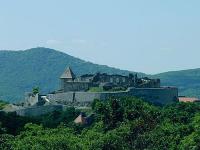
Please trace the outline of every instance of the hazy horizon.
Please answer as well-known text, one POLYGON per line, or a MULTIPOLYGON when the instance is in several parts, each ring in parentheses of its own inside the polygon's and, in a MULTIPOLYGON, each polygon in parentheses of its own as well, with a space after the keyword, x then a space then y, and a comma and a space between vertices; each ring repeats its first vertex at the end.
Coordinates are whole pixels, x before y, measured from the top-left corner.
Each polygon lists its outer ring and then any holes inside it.
POLYGON ((46 47, 61 51, 78 58, 95 63, 132 71, 143 72, 149 74, 161 73, 163 72, 199 68, 200 64, 199 60, 200 50, 199 38, 200 36, 200 11, 198 7, 200 2, 196 0, 192 1, 184 1, 180 0, 174 1, 171 0, 167 1, 156 0, 148 1, 147 0, 135 1, 127 0, 122 2, 112 1, 94 1, 90 0, 82 1, 79 0, 75 1, 62 0, 58 1, 37 0, 33 1, 24 1, 26 0, 12 1, 1 1, 0 12, 0 50, 23 50, 36 47, 46 47))

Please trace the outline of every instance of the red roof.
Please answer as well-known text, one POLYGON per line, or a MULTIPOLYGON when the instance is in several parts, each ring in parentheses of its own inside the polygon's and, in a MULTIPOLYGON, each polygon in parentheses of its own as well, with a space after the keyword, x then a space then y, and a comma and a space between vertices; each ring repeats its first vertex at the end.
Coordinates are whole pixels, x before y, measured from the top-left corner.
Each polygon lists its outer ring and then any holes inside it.
POLYGON ((179 102, 200 102, 200 100, 198 98, 190 97, 179 97, 179 102))

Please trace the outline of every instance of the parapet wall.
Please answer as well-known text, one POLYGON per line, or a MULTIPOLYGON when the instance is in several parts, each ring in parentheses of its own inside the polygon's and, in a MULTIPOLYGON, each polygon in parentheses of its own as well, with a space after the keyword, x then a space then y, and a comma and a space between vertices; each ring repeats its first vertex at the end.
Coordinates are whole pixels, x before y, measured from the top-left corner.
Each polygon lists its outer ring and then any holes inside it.
POLYGON ((47 95, 47 99, 49 99, 51 103, 52 102, 53 104, 53 102, 65 104, 70 103, 72 103, 74 100, 75 93, 73 92, 65 92, 63 93, 49 94, 47 95))
POLYGON ((51 102, 56 102, 64 104, 73 103, 90 103, 95 99, 105 100, 111 97, 116 97, 133 96, 141 98, 147 101, 153 102, 156 103, 165 104, 170 103, 174 101, 178 98, 178 89, 176 88, 169 88, 165 87, 163 88, 130 88, 126 91, 114 92, 69 92, 52 94, 48 94, 47 97, 51 102))
MULTIPOLYGON (((126 91, 112 92, 68 92, 52 94, 48 94, 47 97, 51 104, 49 105, 37 106, 29 107, 17 110, 16 111, 17 114, 21 116, 36 116, 49 113, 50 112, 57 110, 63 110, 64 106, 68 106, 71 104, 74 106, 86 106, 91 103, 92 103, 94 99, 106 100, 112 97, 118 98, 121 97, 129 96, 133 96, 144 99, 144 100, 155 103, 160 104, 166 104, 174 102, 178 97, 178 89, 176 88, 172 88, 164 87, 162 88, 130 88, 126 91)), ((39 95, 33 98, 31 95, 29 102, 28 100, 28 102, 35 105, 35 102, 38 102, 37 98, 40 99, 39 95)))
POLYGON ((178 98, 178 90, 177 88, 169 87, 162 87, 160 88, 134 88, 130 89, 129 93, 131 97, 132 96, 133 96, 141 98, 147 101, 149 101, 155 103, 162 104, 166 104, 171 103, 177 100, 178 98))

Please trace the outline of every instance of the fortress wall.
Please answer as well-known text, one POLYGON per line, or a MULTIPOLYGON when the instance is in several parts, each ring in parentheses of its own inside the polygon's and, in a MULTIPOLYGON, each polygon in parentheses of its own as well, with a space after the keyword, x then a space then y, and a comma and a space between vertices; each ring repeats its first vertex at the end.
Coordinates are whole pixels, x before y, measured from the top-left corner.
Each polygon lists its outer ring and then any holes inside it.
POLYGON ((75 101, 78 102, 91 102, 95 99, 105 100, 110 98, 111 97, 120 97, 127 96, 128 94, 128 92, 76 92, 75 95, 75 101))
POLYGON ((95 99, 106 100, 112 97, 116 97, 116 98, 120 97, 129 96, 133 96, 144 99, 144 100, 149 101, 155 103, 164 104, 171 103, 178 98, 178 89, 176 88, 130 88, 126 91, 112 92, 67 92, 63 93, 49 94, 47 95, 47 99, 49 99, 51 103, 51 105, 47 105, 34 107, 24 108, 25 109, 16 110, 16 113, 21 116, 35 116, 44 114, 57 110, 63 110, 63 108, 62 104, 72 104, 76 106, 85 106, 92 102, 95 99), (62 105, 53 105, 58 103, 62 105))
POLYGON ((56 102, 64 104, 71 103, 77 103, 75 102, 82 103, 90 103, 95 99, 105 100, 111 97, 118 97, 127 96, 128 94, 128 92, 67 92, 63 93, 49 94, 48 93, 47 97, 52 103, 56 102))
POLYGON ((151 102, 164 104, 171 103, 176 100, 177 100, 178 96, 178 89, 176 88, 169 88, 165 87, 167 88, 136 88, 130 89, 130 92, 129 92, 131 96, 134 96, 139 97, 143 99, 151 102))
POLYGON ((178 99, 178 89, 176 88, 131 88, 126 91, 121 92, 100 92, 102 93, 96 92, 76 92, 75 95, 75 101, 78 102, 91 102, 95 99, 105 100, 110 98, 111 97, 118 97, 133 96, 141 98, 148 101, 156 103, 165 104, 170 103, 178 99))
POLYGON ((101 93, 94 93, 90 92, 92 93, 84 92, 76 92, 75 94, 75 98, 74 103, 75 101, 74 105, 81 106, 90 106, 88 105, 92 103, 94 99, 99 99, 104 100, 105 98, 105 94, 101 93))
POLYGON ((105 99, 104 96, 105 98, 105 94, 102 93, 90 92, 76 92, 75 95, 75 102, 91 102, 95 99, 103 99, 101 100, 105 99))
POLYGON ((27 108, 16 110, 17 115, 22 116, 38 116, 44 114, 48 114, 46 113, 52 112, 56 110, 59 111, 63 110, 63 106, 61 105, 48 105, 44 106, 40 106, 27 108))
POLYGON ((47 99, 48 99, 52 102, 56 102, 65 104, 66 103, 72 103, 74 99, 73 96, 74 98, 74 92, 66 92, 62 93, 50 94, 47 95, 47 99))
POLYGON ((57 102, 62 104, 77 103, 83 104, 88 103, 90 103, 95 99, 105 100, 111 98, 111 97, 115 97, 134 96, 151 102, 165 104, 170 103, 177 99, 178 95, 178 89, 176 88, 130 88, 126 91, 112 92, 69 92, 52 94, 48 94, 47 97, 51 102, 57 102))

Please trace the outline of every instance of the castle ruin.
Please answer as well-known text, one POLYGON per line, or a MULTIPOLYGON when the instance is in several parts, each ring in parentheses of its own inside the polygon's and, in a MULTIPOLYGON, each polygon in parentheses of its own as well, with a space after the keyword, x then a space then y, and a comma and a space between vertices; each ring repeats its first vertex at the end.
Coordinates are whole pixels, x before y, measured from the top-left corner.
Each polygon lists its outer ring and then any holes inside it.
POLYGON ((81 107, 90 106, 94 99, 105 100, 112 98, 118 98, 122 97, 131 96, 137 97, 153 103, 162 104, 172 103, 178 99, 178 89, 175 87, 162 87, 160 83, 160 79, 150 79, 146 77, 140 78, 135 74, 130 74, 127 76, 117 74, 111 75, 105 73, 87 74, 79 76, 75 75, 69 66, 60 77, 60 86, 59 90, 43 95, 30 93, 26 94, 24 103, 22 108, 16 110, 16 114, 23 116, 31 116, 31 115, 35 116, 47 113, 56 110, 63 110, 69 106, 81 107))

